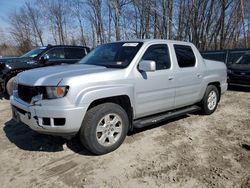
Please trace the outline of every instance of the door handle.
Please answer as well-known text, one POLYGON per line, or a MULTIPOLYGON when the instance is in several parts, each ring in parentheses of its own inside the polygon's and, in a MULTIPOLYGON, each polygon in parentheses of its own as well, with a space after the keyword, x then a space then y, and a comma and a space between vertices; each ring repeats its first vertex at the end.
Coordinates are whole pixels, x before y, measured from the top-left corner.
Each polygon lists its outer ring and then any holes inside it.
POLYGON ((202 74, 198 73, 197 76, 199 78, 203 77, 202 76, 202 74))
POLYGON ((173 80, 175 78, 173 76, 169 76, 168 79, 169 80, 173 80))

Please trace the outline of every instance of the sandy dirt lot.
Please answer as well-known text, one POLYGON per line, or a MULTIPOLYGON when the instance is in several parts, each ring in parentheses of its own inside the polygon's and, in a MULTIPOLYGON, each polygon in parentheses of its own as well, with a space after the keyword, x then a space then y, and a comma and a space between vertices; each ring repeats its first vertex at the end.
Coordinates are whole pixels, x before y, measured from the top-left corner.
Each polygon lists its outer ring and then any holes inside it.
POLYGON ((6 188, 13 187, 106 187, 196 187, 250 187, 250 89, 233 88, 223 96, 216 112, 210 116, 204 116, 197 114, 192 114, 144 129, 135 131, 127 137, 124 144, 117 150, 109 154, 101 156, 93 156, 82 147, 78 139, 68 141, 61 138, 38 134, 22 124, 15 123, 11 118, 9 100, 0 99, 0 163, 0 187, 6 188))

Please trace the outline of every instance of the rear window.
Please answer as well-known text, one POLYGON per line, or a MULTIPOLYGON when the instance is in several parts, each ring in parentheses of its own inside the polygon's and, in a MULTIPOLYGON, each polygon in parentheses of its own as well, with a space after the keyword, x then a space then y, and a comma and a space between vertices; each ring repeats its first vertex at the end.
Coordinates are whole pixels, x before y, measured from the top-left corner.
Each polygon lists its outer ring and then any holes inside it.
POLYGON ((86 54, 84 48, 72 48, 68 47, 70 48, 65 48, 65 58, 68 59, 82 59, 86 54))
POLYGON ((187 67, 191 67, 195 66, 196 60, 195 56, 191 47, 186 45, 176 45, 175 43, 174 47, 178 63, 179 67, 183 68, 187 67))

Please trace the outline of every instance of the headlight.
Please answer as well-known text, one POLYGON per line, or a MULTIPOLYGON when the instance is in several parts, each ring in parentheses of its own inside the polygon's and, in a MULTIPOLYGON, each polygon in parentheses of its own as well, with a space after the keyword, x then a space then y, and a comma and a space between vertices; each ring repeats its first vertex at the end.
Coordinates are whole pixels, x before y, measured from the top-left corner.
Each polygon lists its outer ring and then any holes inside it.
POLYGON ((69 88, 68 86, 55 86, 50 87, 46 87, 46 98, 48 99, 52 99, 61 98, 65 96, 66 95, 69 88))

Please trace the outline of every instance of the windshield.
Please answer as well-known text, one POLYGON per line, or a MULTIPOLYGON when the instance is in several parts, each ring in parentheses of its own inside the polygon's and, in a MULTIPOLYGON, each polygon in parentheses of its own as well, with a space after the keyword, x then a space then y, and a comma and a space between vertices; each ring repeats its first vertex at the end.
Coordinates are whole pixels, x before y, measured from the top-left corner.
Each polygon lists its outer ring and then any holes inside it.
POLYGON ((234 63, 239 64, 250 64, 250 54, 246 54, 242 56, 234 63))
POLYGON ((114 43, 110 43, 99 46, 93 50, 78 63, 82 64, 86 64, 104 66, 110 68, 124 68, 128 66, 131 62, 143 43, 141 42, 118 42, 114 43))
POLYGON ((37 48, 32 50, 21 56, 22 57, 28 57, 32 58, 35 57, 44 51, 45 47, 39 47, 41 48, 37 48))

